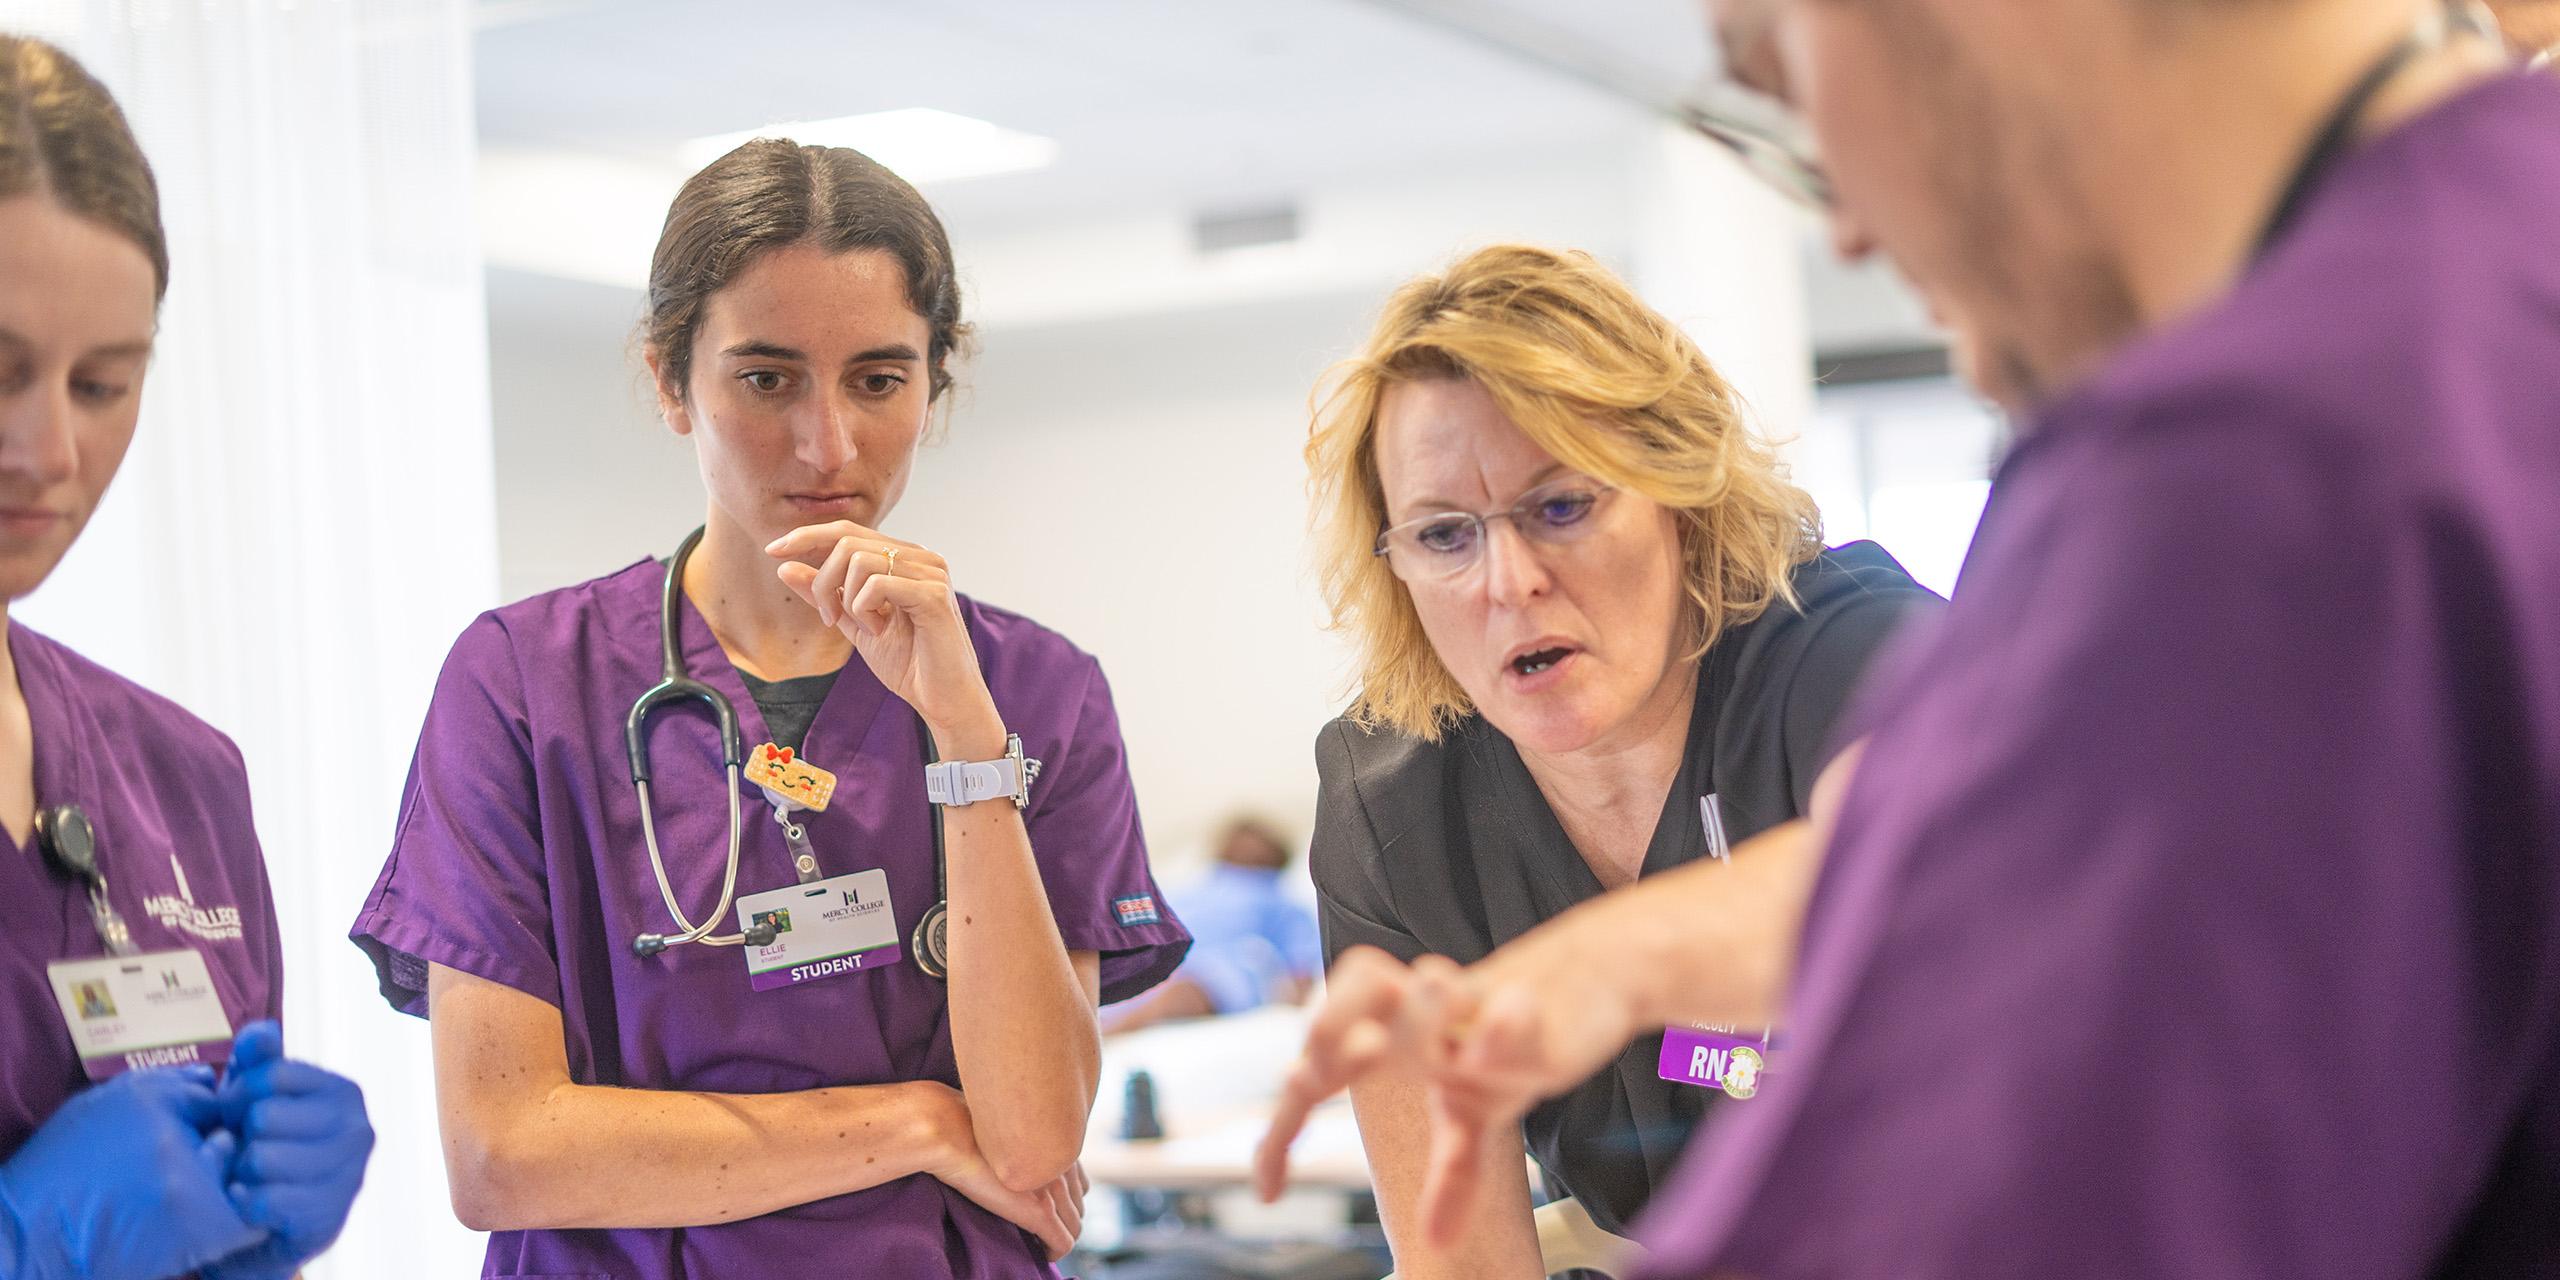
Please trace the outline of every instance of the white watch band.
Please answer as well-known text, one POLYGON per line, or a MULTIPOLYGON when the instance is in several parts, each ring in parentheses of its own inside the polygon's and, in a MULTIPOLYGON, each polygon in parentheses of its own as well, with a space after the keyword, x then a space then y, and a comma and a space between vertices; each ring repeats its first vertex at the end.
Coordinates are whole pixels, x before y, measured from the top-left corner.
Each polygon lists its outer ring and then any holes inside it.
POLYGON ((926 767, 926 787, 929 800, 938 805, 966 805, 1013 795, 1020 768, 1011 758, 986 762, 940 762, 926 767))
POLYGON ((1017 808, 1027 807, 1030 784, 1039 776, 1040 762, 1023 758, 1019 736, 1008 735, 1006 756, 995 760, 979 762, 945 761, 924 766, 928 800, 941 806, 963 806, 1000 798, 1012 798, 1017 808))

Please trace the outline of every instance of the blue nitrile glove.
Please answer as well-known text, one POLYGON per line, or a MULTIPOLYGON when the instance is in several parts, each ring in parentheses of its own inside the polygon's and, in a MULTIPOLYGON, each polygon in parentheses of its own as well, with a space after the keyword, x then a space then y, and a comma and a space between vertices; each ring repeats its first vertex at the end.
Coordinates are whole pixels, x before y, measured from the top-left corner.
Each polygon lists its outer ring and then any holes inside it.
POLYGON ((233 1135, 217 1127, 221 1114, 208 1067, 130 1071, 73 1096, 0 1168, 0 1280, 166 1280, 261 1243, 267 1231, 246 1222, 225 1194, 226 1171, 236 1151, 233 1135))
POLYGON ((265 1241, 202 1268, 202 1280, 285 1280, 331 1244, 343 1228, 375 1139, 358 1085, 312 1064, 284 1059, 281 1029, 272 1021, 258 1021, 241 1029, 218 1097, 225 1122, 240 1141, 228 1185, 229 1200, 245 1220, 272 1233, 265 1241))

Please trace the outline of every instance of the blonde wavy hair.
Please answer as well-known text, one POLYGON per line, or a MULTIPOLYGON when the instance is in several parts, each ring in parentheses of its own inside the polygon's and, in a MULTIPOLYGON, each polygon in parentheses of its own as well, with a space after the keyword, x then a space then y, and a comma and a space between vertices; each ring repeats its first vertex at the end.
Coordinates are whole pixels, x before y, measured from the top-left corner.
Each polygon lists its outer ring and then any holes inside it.
POLYGON ((1459 377, 1480 384, 1507 417, 1557 461, 1671 510, 1678 519, 1685 568, 1687 661, 1699 660, 1727 627, 1748 621, 1779 601, 1795 604, 1790 573, 1822 550, 1820 513, 1769 444, 1747 428, 1739 397, 1689 337, 1585 253, 1503 244, 1470 253, 1439 274, 1413 279, 1391 297, 1363 352, 1333 368, 1320 388, 1307 450, 1320 585, 1334 630, 1351 636, 1357 653, 1353 720, 1434 742, 1475 708, 1432 648, 1405 586, 1373 550, 1388 515, 1376 461, 1378 413, 1387 389, 1402 383, 1459 377))

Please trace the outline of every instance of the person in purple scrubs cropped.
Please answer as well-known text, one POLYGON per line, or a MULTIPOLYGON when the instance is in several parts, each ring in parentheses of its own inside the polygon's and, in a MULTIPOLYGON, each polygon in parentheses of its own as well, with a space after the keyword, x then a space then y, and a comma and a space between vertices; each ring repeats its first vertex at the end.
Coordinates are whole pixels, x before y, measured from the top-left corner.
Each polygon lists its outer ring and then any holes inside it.
POLYGON ((2416 0, 2205 5, 2143 0, 1713 0, 1708 7, 1738 86, 1800 112, 1823 151, 1798 192, 1827 205, 1844 249, 1886 252, 1961 325, 1965 353, 2020 423, 1950 610, 1897 655, 1850 721, 1864 752, 1799 826, 1738 849, 1732 866, 1659 881, 1567 915, 1469 969, 1379 962, 1337 974, 1290 1091, 1294 1108, 1391 1060, 1418 1060, 1433 1080, 1444 1174, 1535 1098, 1568 1086, 1639 1030, 1675 1021, 1776 1018, 1790 1042, 1752 1107, 1711 1130, 1641 1224, 1658 1277, 2548 1277, 2560 1273, 2560 428, 2560 82, 2518 69, 2471 7, 2416 0))
MULTIPOLYGON (((282 946, 240 754, 229 738, 176 705, 11 619, 0 642, 0 816, 10 846, 0 868, 0 1280, 283 1280, 336 1238, 359 1186, 374 1137, 354 1083, 281 1054, 282 946)), ((132 440, 170 270, 153 173, 110 93, 71 56, 42 41, 0 33, 0 612, 47 580, 94 512, 132 440)))
POLYGON ((655 559, 483 614, 453 647, 422 731, 389 859, 353 930, 395 1008, 430 1017, 454 1209, 466 1225, 491 1231, 487 1277, 1048 1277, 1077 1234, 1085 1184, 1077 1162, 1100 1072, 1096 1003, 1139 994, 1177 967, 1189 941, 1153 882, 1110 691, 1095 659, 1037 622, 957 593, 964 570, 880 528, 890 521, 966 333, 944 228, 911 186, 858 152, 765 139, 743 145, 689 179, 675 199, 651 270, 644 348, 667 425, 694 443, 709 500, 702 533, 668 564, 655 559), (638 722, 649 789, 638 790, 626 731, 636 701, 665 678, 661 608, 672 605, 675 670, 733 708, 748 768, 731 770, 710 698, 687 697, 638 722))

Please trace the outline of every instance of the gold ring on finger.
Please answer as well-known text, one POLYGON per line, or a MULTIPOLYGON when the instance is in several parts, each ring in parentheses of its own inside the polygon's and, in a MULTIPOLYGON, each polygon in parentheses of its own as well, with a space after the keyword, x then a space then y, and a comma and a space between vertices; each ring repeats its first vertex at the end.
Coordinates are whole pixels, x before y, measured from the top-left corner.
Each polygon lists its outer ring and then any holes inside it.
POLYGON ((897 577, 897 557, 900 550, 894 546, 886 548, 887 570, 888 576, 897 577))

